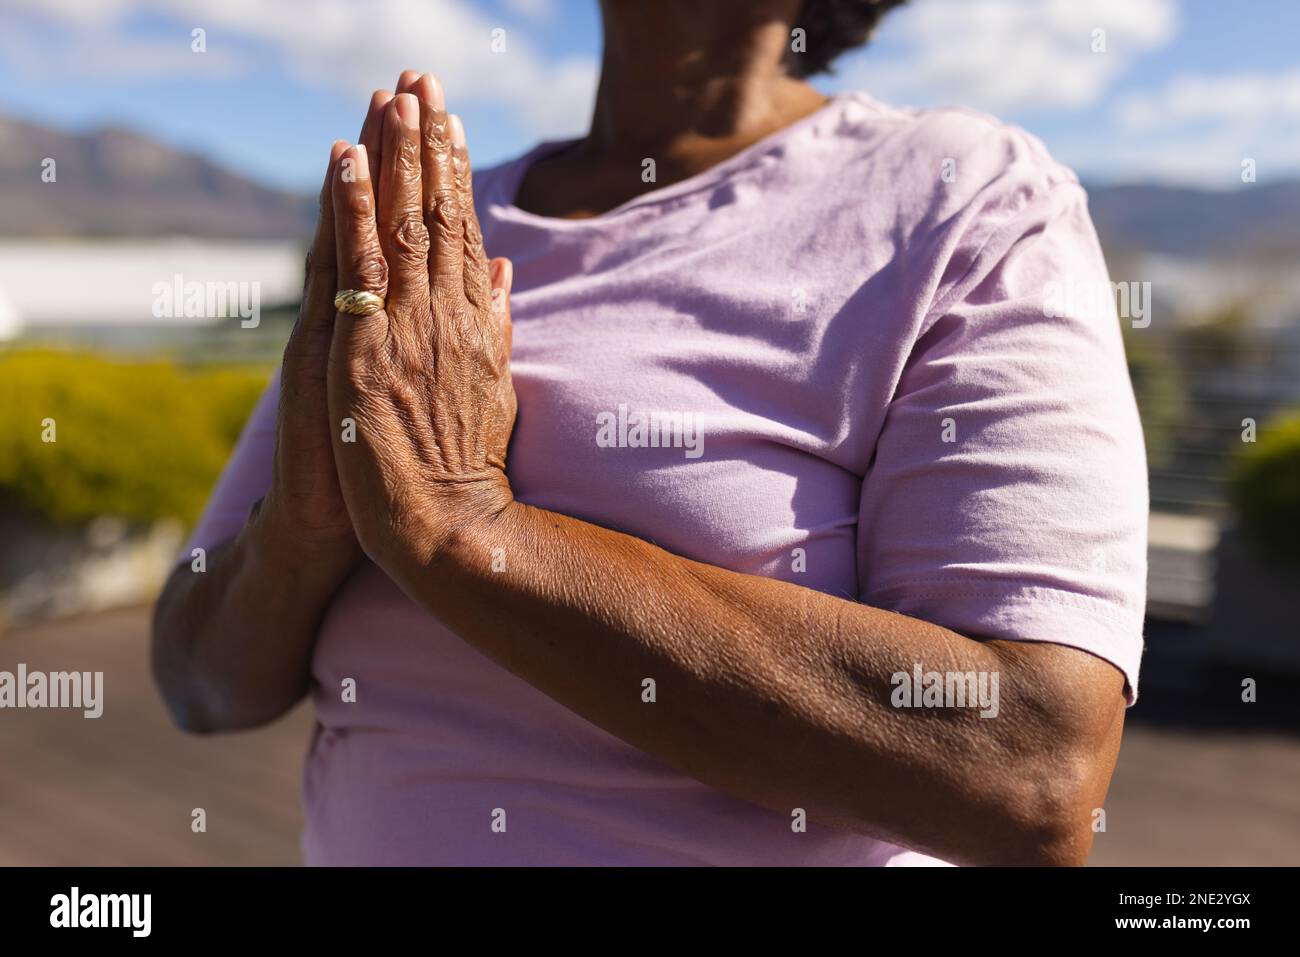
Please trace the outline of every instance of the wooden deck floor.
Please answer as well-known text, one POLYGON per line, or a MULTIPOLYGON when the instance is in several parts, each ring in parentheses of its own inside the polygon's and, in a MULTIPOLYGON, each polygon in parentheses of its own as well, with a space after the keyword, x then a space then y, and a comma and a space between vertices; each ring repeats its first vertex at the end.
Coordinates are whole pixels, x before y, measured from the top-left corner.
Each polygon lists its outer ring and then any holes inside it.
MULTIPOLYGON (((0 710, 0 865, 250 865, 299 863, 299 775, 312 721, 305 706, 269 729, 238 735, 194 739, 172 728, 149 679, 146 656, 146 610, 132 609, 46 625, 0 638, 0 670, 13 671, 20 661, 33 670, 104 671, 105 705, 103 717, 89 721, 76 712, 0 710), (200 807, 207 811, 207 833, 191 832, 191 811, 200 807)), ((1175 864, 1296 865, 1300 854, 1300 739, 1283 735, 1164 730, 1135 724, 1129 728, 1107 805, 1108 831, 1097 838, 1092 864, 1175 864)))
POLYGON ((0 669, 12 671, 22 661, 32 670, 104 671, 104 713, 99 719, 86 719, 78 711, 0 711, 0 865, 72 865, 299 864, 298 835, 301 819, 297 796, 300 771, 312 723, 309 708, 303 707, 269 729, 235 735, 194 738, 174 729, 152 684, 147 662, 147 610, 133 609, 62 621, 0 638, 0 669), (195 807, 206 810, 207 833, 193 834, 190 817, 195 807))

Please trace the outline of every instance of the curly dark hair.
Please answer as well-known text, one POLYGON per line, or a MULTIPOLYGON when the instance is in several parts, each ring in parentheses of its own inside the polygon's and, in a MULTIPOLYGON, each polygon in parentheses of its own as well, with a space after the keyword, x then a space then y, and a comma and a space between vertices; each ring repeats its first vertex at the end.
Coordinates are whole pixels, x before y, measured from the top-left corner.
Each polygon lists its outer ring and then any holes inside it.
POLYGON ((866 42, 882 17, 892 9, 903 4, 907 0, 806 0, 794 26, 805 30, 806 51, 802 52, 787 51, 784 64, 791 75, 802 78, 831 71, 832 61, 845 51, 861 46, 866 42))

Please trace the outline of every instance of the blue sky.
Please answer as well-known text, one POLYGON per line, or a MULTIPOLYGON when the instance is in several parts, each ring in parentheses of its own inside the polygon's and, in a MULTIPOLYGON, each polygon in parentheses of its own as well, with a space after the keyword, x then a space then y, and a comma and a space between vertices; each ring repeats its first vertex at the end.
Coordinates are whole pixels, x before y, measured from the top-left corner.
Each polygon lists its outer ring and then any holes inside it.
MULTIPOLYGON (((476 166, 520 152, 538 139, 579 134, 585 128, 597 74, 599 34, 595 0, 0 0, 0 112, 75 131, 108 124, 133 127, 274 184, 302 190, 316 189, 330 141, 355 135, 370 89, 391 84, 402 67, 432 70, 443 77, 451 105, 466 121, 476 166), (191 30, 206 31, 206 53, 191 52, 191 30), (493 30, 504 30, 505 51, 492 51, 493 30)), ((837 76, 817 81, 827 91, 858 88, 890 102, 914 105, 961 105, 993 113, 1039 134, 1057 156, 1092 180, 1177 182, 1231 188, 1240 185, 1241 159, 1255 159, 1260 180, 1300 176, 1300 3, 1288 0, 912 0, 910 7, 891 15, 870 47, 841 59, 837 76), (1104 30, 1105 51, 1094 51, 1096 30, 1104 30)))

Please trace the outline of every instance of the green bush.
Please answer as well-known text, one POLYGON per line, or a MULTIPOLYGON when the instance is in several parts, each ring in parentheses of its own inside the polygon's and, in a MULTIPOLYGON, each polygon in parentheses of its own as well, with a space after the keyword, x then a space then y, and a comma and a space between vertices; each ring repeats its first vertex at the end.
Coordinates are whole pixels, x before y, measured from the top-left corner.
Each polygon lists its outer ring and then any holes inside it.
POLYGON ((1274 420, 1259 429, 1257 442, 1246 445, 1233 470, 1231 482, 1231 499, 1247 537, 1265 556, 1289 563, 1300 563, 1300 410, 1274 420))
POLYGON ((266 369, 230 366, 188 370, 167 360, 124 361, 86 353, 39 349, 0 351, 0 500, 60 524, 81 522, 102 514, 145 522, 172 517, 190 525, 196 520, 242 424, 268 379, 266 369), (47 420, 53 420, 54 441, 48 442, 47 420))

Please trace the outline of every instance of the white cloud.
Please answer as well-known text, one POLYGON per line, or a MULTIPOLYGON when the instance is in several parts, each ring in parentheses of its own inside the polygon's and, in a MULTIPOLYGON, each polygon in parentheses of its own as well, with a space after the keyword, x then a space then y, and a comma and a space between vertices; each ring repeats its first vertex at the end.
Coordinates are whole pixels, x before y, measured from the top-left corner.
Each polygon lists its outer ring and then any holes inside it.
POLYGON ((1086 171, 1088 179, 1111 182, 1145 182, 1149 181, 1223 189, 1241 188, 1242 161, 1253 160, 1258 181, 1294 176, 1300 165, 1300 137, 1293 123, 1289 129, 1273 123, 1226 119, 1209 124, 1153 129, 1108 130, 1096 136, 1053 143, 1053 154, 1063 161, 1086 171))
POLYGON ((882 30, 885 39, 904 48, 899 56, 881 56, 879 51, 872 51, 844 75, 844 85, 859 86, 892 102, 920 105, 955 102, 990 111, 1024 108, 1082 108, 1095 103, 1139 55, 1169 44, 1176 30, 1178 8, 1172 0, 974 0, 926 0, 893 13, 882 30), (1093 52, 1095 30, 1104 30, 1105 52, 1093 52))
POLYGON ((1053 145, 1053 154, 1068 164, 1084 170, 1089 181, 1122 183, 1151 182, 1226 190, 1242 187, 1242 161, 1250 157, 1259 163, 1258 177, 1263 180, 1294 171, 1300 163, 1300 146, 1281 143, 1266 145, 1249 133, 1237 129, 1225 128, 1208 134, 1177 131, 1165 136, 1112 134, 1085 141, 1061 141, 1053 145))
POLYGON ((1241 164, 1246 159, 1254 160, 1259 180, 1293 174, 1300 165, 1300 68, 1271 73, 1247 72, 1218 75, 1183 75, 1172 78, 1157 90, 1130 94, 1120 99, 1114 108, 1115 128, 1093 142, 1058 145, 1058 153, 1068 159, 1073 154, 1088 155, 1088 169, 1108 179, 1129 180, 1152 179, 1221 188, 1240 186, 1241 164))
POLYGON ((1128 95, 1117 104, 1117 115, 1123 125, 1131 129, 1159 127, 1205 120, 1273 119, 1300 121, 1300 68, 1277 73, 1242 73, 1222 75, 1184 75, 1173 78, 1158 92, 1128 95))
MULTIPOLYGON (((208 56, 278 56, 290 74, 307 85, 365 98, 374 88, 390 87, 403 67, 434 72, 443 81, 452 110, 473 104, 503 110, 511 120, 535 136, 562 136, 582 131, 588 118, 599 71, 594 57, 549 60, 530 44, 527 30, 489 20, 466 0, 110 0, 9 0, 29 16, 56 20, 66 43, 40 54, 44 68, 77 67, 77 52, 92 48, 105 54, 82 65, 108 76, 173 75, 210 69, 211 63, 189 52, 190 28, 203 27, 207 34, 208 56), (157 14, 179 25, 175 52, 154 43, 143 49, 123 24, 133 14, 157 14), (505 26, 505 52, 492 52, 493 29, 505 26), (115 54, 121 50, 133 51, 130 64, 115 54)), ((524 6, 545 12, 536 0, 526 0, 524 6)), ((36 68, 36 63, 13 57, 17 65, 36 68)))
POLYGON ((41 44, 33 44, 19 29, 0 34, 0 52, 8 62, 29 77, 46 80, 65 80, 70 77, 101 77, 109 75, 122 80, 154 79, 200 72, 210 77, 228 77, 247 65, 247 58, 238 52, 226 49, 211 51, 202 55, 191 52, 189 34, 185 35, 183 43, 143 37, 120 36, 107 41, 102 34, 68 33, 41 44))

